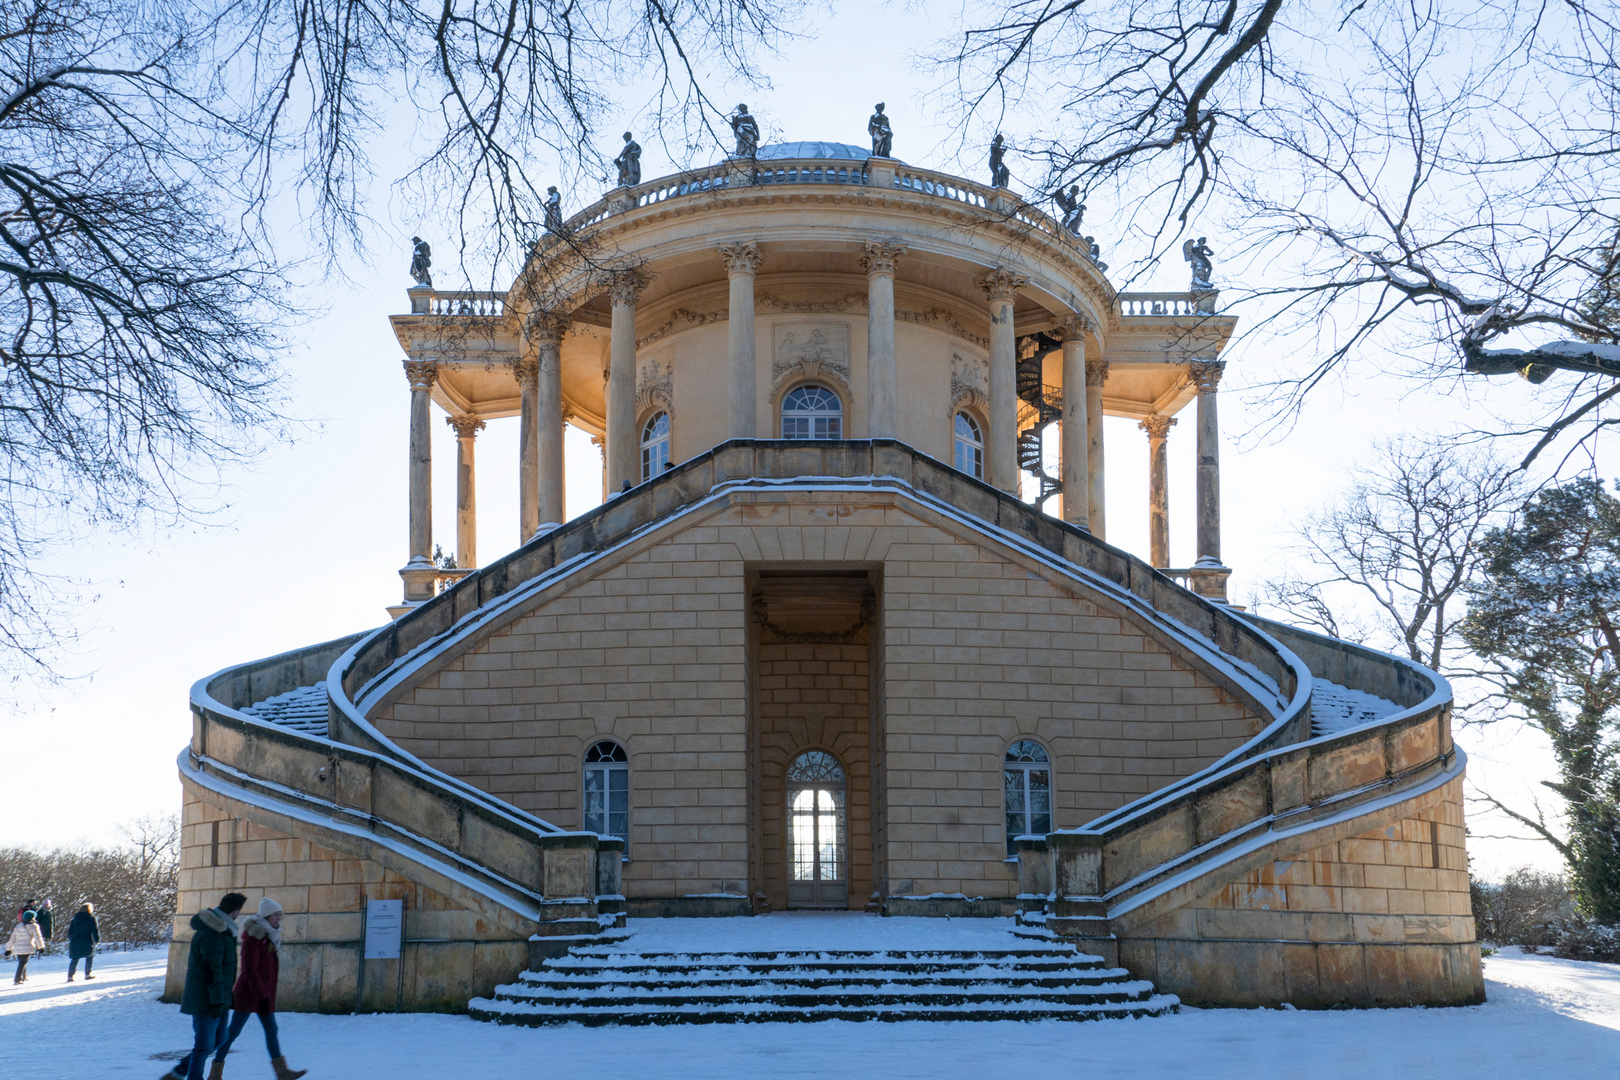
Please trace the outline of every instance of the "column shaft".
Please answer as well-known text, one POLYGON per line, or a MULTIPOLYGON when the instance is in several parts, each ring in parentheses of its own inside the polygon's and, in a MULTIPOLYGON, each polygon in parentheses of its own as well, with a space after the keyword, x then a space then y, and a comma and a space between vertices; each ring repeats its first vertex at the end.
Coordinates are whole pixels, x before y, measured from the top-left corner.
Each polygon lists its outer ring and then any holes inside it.
POLYGON ((1085 372, 1086 367, 1084 334, 1089 328, 1089 321, 1078 315, 1063 325, 1062 369, 1061 466, 1063 519, 1081 528, 1089 528, 1089 477, 1088 415, 1085 372))
POLYGON ((1221 547, 1219 451, 1219 432, 1217 402, 1217 386, 1225 364, 1216 361, 1194 365, 1191 374, 1198 388, 1197 409, 1198 430, 1197 434, 1196 499, 1197 525, 1197 562, 1222 566, 1221 547))
POLYGON ((989 378, 990 420, 986 451, 988 483, 1017 496, 1019 489, 1019 477, 1017 459, 1017 420, 1016 343, 1014 329, 1014 302, 1017 292, 1028 281, 1003 268, 998 268, 980 280, 989 299, 990 339, 989 378))
POLYGON ((871 438, 893 438, 897 435, 896 418, 897 383, 895 329, 894 276, 897 259, 907 249, 898 243, 867 241, 862 262, 868 273, 869 293, 869 318, 867 348, 868 403, 869 414, 868 431, 871 438))
POLYGON ((1149 436, 1149 514, 1150 564, 1156 568, 1169 567, 1168 479, 1167 438, 1169 428, 1176 422, 1169 416, 1156 414, 1141 422, 1140 426, 1149 436))
POLYGON ((411 393, 408 484, 409 520, 409 548, 410 562, 432 563, 431 441, 429 427, 431 408, 430 389, 437 373, 433 362, 408 361, 405 365, 411 393))
POLYGON ((748 242, 722 246, 720 251, 729 275, 728 340, 728 398, 730 415, 729 438, 757 438, 757 414, 758 410, 756 382, 757 359, 755 329, 756 322, 754 292, 755 277, 762 260, 756 242, 748 242))
POLYGON ((633 486, 640 483, 639 442, 635 428, 636 356, 635 323, 637 299, 645 280, 631 270, 612 274, 612 303, 609 376, 607 391, 607 486, 609 496, 621 490, 626 480, 633 486))
POLYGON ((513 363, 513 369, 520 393, 519 470, 520 545, 533 536, 539 524, 538 501, 538 441, 537 360, 527 357, 513 363))
POLYGON ((478 565, 476 531, 476 486, 475 441, 477 432, 485 427, 485 422, 472 415, 445 418, 457 434, 457 501, 456 566, 462 569, 475 569, 478 565))
POLYGON ((564 403, 562 396, 560 368, 560 338, 567 328, 564 320, 548 316, 536 325, 537 355, 536 416, 537 438, 537 477, 538 485, 536 515, 538 524, 561 523, 566 520, 565 501, 564 403))
POLYGON ((1088 516, 1090 530, 1099 540, 1106 540, 1106 484, 1103 396, 1103 388, 1108 372, 1108 363, 1104 361, 1088 361, 1086 365, 1085 384, 1085 405, 1087 421, 1087 465, 1089 481, 1088 516))

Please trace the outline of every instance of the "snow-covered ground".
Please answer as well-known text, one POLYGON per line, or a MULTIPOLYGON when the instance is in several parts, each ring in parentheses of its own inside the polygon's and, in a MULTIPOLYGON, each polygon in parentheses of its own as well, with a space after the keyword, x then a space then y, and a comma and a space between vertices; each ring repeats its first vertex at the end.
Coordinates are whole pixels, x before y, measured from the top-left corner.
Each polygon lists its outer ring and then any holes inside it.
MULTIPOLYGON (((1488 1004, 1462 1009, 1319 1012, 1194 1010, 1161 1019, 1068 1023, 831 1023, 637 1029, 506 1028, 440 1015, 326 1016, 283 1014, 283 1046, 292 1065, 311 1068, 310 1080, 482 1080, 603 1075, 677 1080, 718 1077, 1028 1078, 1034 1076, 1221 1078, 1297 1080, 1620 1080, 1620 967, 1526 956, 1511 948, 1486 961, 1488 1004)), ((0 980, 0 1079, 57 1080, 127 1076, 155 1080, 188 1043, 189 1024, 176 1007, 159 1004, 164 958, 160 950, 100 957, 94 983, 64 983, 65 958, 44 958, 23 988, 0 980)), ((228 1077, 271 1076, 255 1021, 231 1057, 228 1077)), ((650 926, 640 949, 678 940, 672 927, 650 926)), ((792 936, 802 931, 773 917, 754 932, 792 936)), ((943 947, 956 947, 963 922, 936 937, 943 947)), ((696 929, 718 934, 716 919, 696 929)), ((989 929, 968 923, 974 936, 989 929)), ((679 947, 698 948, 687 936, 679 947)))

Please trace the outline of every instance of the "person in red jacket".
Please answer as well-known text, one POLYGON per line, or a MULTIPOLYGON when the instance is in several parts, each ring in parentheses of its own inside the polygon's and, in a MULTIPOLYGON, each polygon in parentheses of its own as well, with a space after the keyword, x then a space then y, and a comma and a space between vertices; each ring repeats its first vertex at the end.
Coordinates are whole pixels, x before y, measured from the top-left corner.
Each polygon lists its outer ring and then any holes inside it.
POLYGON ((295 1080, 306 1075, 308 1070, 294 1070, 288 1067, 280 1047, 275 1012, 276 991, 279 973, 279 946, 281 941, 282 905, 265 896, 259 903, 257 913, 242 920, 242 946, 240 970, 233 992, 233 1013, 227 1036, 220 1046, 212 1063, 209 1080, 222 1080, 225 1056, 251 1016, 257 1014, 261 1021, 270 1058, 277 1080, 295 1080))

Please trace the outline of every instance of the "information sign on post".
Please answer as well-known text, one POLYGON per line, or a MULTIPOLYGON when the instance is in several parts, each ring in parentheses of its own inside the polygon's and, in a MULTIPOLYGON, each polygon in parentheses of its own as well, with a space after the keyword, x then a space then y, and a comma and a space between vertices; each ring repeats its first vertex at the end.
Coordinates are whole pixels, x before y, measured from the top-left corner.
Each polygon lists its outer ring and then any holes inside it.
POLYGON ((365 925, 364 959, 369 959, 391 960, 400 958, 403 926, 403 901, 398 899, 388 900, 368 900, 365 925))

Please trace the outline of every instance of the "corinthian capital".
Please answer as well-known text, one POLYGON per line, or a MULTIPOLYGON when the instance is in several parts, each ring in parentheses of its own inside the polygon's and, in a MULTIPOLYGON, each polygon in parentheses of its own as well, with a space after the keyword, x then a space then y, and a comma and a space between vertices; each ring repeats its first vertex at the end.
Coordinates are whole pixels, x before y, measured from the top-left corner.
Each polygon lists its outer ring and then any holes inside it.
POLYGON ((1088 360, 1085 367, 1085 382, 1087 387, 1102 388, 1105 384, 1108 376, 1109 362, 1101 360, 1088 360))
POLYGON ((1054 327, 1055 333, 1061 340, 1066 341, 1078 340, 1087 334, 1095 333, 1097 326, 1095 320, 1083 313, 1075 312, 1063 317, 1054 327))
POLYGON ((459 439, 473 439, 477 433, 486 427, 485 421, 471 414, 465 414, 445 417, 447 424, 452 427, 459 439))
POLYGON ((762 257, 759 251, 757 242, 748 241, 719 246, 719 251, 729 275, 749 274, 756 274, 762 263, 762 257))
POLYGON ((610 291, 612 304, 616 306, 633 306, 650 280, 645 272, 637 268, 608 271, 599 276, 598 282, 610 291))
POLYGON ((557 344, 570 327, 572 322, 567 315, 559 313, 537 309, 530 314, 527 321, 527 336, 538 343, 557 344))
POLYGON ((1189 364, 1188 377, 1200 393, 1215 393, 1226 364, 1220 361, 1203 361, 1189 364))
POLYGON ((865 253, 860 260, 860 264, 869 274, 878 273, 894 275, 899 257, 907 252, 907 247, 892 239, 879 241, 867 240, 864 244, 865 253))
POLYGON ((1028 279, 1018 275, 1007 268, 998 266, 982 277, 978 279, 978 283, 985 291, 988 298, 992 301, 1006 301, 1015 299, 1018 291, 1028 284, 1028 279))
POLYGON ((404 361, 404 367, 405 373, 412 391, 431 389, 436 379, 436 363, 432 361, 404 361))
POLYGON ((1176 421, 1173 417, 1161 414, 1155 414, 1148 417, 1139 423, 1139 428, 1147 433, 1151 440, 1161 440, 1166 438, 1170 427, 1175 425, 1176 421))
POLYGON ((533 358, 512 359, 510 366, 520 389, 529 389, 537 386, 539 365, 537 360, 533 358))

